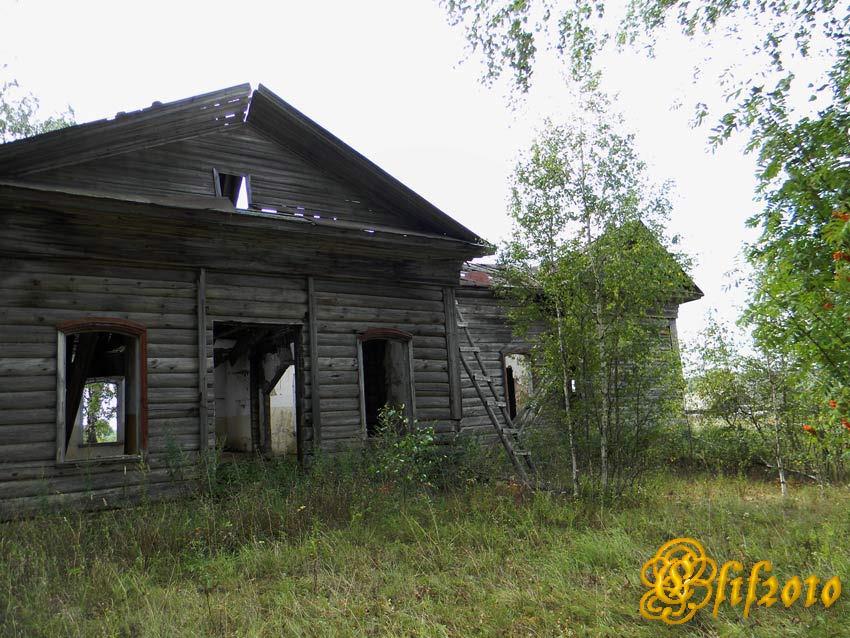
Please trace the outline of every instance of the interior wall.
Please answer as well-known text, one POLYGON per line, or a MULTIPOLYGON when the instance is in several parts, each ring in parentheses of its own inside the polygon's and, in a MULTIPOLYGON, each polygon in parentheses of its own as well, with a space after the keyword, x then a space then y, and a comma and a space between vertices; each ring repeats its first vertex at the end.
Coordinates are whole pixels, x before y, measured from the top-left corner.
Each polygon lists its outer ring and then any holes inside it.
POLYGON ((224 443, 224 448, 233 451, 252 452, 251 425, 250 377, 250 362, 248 356, 244 355, 231 365, 229 361, 223 362, 215 368, 215 419, 217 444, 224 443))
POLYGON ((276 455, 296 455, 298 451, 296 423, 296 369, 294 365, 290 365, 270 393, 270 414, 271 448, 272 453, 276 455))

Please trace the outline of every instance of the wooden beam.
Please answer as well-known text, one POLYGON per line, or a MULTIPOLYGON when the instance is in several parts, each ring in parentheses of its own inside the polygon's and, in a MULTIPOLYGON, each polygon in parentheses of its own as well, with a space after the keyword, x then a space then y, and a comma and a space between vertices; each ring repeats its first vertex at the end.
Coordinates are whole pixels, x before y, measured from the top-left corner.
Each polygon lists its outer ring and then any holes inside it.
POLYGON ((272 331, 272 329, 252 328, 244 334, 230 350, 228 357, 229 362, 231 366, 235 365, 238 360, 244 355, 250 352, 256 345, 267 337, 272 331))
POLYGON ((443 293, 446 335, 446 344, 448 361, 450 418, 455 421, 455 427, 458 431, 462 414, 462 402, 460 368, 458 355, 459 351, 455 303, 455 292, 452 287, 444 287, 443 293))
POLYGON ((57 395, 56 414, 56 462, 60 463, 64 462, 65 452, 65 433, 66 395, 66 336, 62 331, 56 330, 57 340, 56 397, 57 395))
POLYGON ((206 335, 206 270, 202 268, 198 270, 197 289, 197 326, 198 348, 198 389, 199 411, 199 449, 202 453, 209 448, 209 428, 207 410, 207 358, 206 335))
POLYGON ((321 450, 322 432, 319 365, 318 345, 317 299, 316 299, 314 279, 311 275, 307 277, 308 304, 309 351, 311 367, 310 371, 311 377, 311 407, 313 434, 313 450, 315 454, 321 450))

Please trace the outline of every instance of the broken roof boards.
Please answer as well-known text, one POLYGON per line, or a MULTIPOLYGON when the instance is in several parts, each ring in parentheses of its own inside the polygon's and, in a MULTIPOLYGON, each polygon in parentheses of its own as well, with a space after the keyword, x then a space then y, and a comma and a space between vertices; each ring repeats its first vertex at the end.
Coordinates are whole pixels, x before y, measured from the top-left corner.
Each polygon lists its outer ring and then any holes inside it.
POLYGON ((151 107, 130 113, 120 113, 112 119, 79 125, 0 146, 0 178, 24 183, 62 185, 70 189, 93 190, 115 196, 181 197, 199 207, 215 205, 203 199, 217 194, 212 172, 246 176, 250 181, 250 210, 311 219, 320 225, 338 221, 340 226, 365 231, 401 233, 405 231, 460 241, 479 247, 472 252, 482 252, 480 238, 261 85, 254 91, 245 84, 166 104, 154 103, 151 107))

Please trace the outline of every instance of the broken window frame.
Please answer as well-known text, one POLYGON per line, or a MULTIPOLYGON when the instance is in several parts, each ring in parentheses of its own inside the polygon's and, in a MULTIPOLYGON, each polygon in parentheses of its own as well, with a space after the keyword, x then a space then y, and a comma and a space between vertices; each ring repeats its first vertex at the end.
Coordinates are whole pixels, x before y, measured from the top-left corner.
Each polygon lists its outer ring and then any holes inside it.
MULTIPOLYGON (((103 461, 140 458, 146 452, 148 443, 147 404, 147 330, 144 325, 128 320, 113 318, 86 318, 62 322, 56 325, 57 333, 57 362, 56 457, 57 463, 88 461, 103 461), (69 336, 86 333, 113 333, 131 337, 135 347, 133 368, 124 375, 124 387, 122 392, 126 397, 127 386, 132 386, 130 390, 134 404, 136 419, 135 449, 127 450, 128 440, 132 441, 133 437, 128 437, 126 432, 126 409, 120 420, 125 422, 125 426, 119 436, 119 441, 80 445, 75 441, 75 447, 105 449, 116 447, 116 453, 111 455, 101 453, 95 457, 85 457, 78 459, 66 459, 74 425, 68 430, 67 344, 69 336)), ((75 420, 80 411, 79 406, 74 415, 75 420)))
POLYGON ((415 390, 413 344, 413 334, 393 328, 371 328, 357 334, 358 376, 359 386, 361 439, 369 440, 375 437, 369 433, 366 411, 366 385, 363 344, 375 340, 381 340, 402 344, 407 362, 408 374, 407 392, 409 399, 405 404, 405 412, 408 431, 413 431, 416 411, 415 404, 415 390))
POLYGON ((213 176, 214 192, 216 197, 228 199, 234 207, 240 210, 247 210, 251 208, 252 197, 251 186, 251 176, 245 173, 224 171, 217 168, 212 168, 213 176), (238 207, 239 195, 242 190, 242 182, 244 179, 244 192, 246 200, 246 204, 244 208, 238 207), (230 178, 234 178, 236 189, 224 189, 222 181, 230 178))

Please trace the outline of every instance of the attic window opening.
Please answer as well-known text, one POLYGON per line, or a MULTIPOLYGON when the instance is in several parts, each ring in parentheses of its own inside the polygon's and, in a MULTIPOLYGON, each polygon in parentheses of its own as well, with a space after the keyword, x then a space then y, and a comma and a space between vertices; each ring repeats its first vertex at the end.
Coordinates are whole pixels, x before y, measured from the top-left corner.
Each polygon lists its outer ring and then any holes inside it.
POLYGON ((217 197, 226 197, 237 209, 246 210, 250 208, 251 193, 250 192, 250 176, 243 174, 226 173, 214 169, 214 181, 215 193, 217 197))

